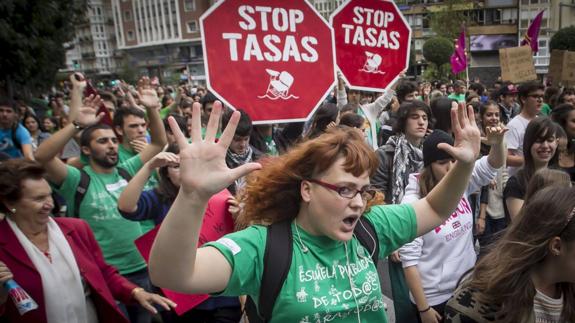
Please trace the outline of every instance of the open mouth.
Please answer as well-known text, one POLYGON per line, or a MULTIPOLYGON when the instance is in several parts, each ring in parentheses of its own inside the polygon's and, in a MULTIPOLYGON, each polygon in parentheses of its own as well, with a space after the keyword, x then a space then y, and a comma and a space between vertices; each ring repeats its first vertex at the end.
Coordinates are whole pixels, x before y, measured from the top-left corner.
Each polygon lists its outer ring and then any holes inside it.
POLYGON ((351 226, 355 225, 360 216, 356 215, 351 215, 353 216, 349 216, 343 219, 343 221, 346 225, 351 226))

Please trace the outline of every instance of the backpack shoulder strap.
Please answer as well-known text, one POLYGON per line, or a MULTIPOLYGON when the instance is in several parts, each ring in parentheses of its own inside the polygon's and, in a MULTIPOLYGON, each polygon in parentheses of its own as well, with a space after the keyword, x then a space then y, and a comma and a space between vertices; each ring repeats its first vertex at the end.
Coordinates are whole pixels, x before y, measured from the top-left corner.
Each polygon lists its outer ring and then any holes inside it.
POLYGON ((74 198, 74 212, 73 217, 78 218, 79 218, 79 209, 82 202, 87 192, 90 182, 90 178, 88 174, 82 169, 80 169, 80 181, 76 189, 76 192, 74 198))
POLYGON ((377 233, 371 222, 363 216, 359 218, 359 223, 355 227, 354 232, 356 237, 361 244, 363 246, 367 249, 370 254, 375 265, 377 266, 378 260, 379 251, 380 251, 378 238, 377 233))
POLYGON ((117 166, 118 174, 127 181, 129 182, 132 178, 132 175, 125 169, 117 166))
POLYGON ((16 149, 21 150, 22 146, 20 142, 17 137, 17 132, 19 124, 20 123, 17 123, 12 127, 11 132, 11 137, 13 144, 16 149))
POLYGON ((291 220, 285 220, 268 226, 266 246, 264 256, 264 265, 260 289, 259 302, 259 316, 266 322, 270 320, 272 316, 273 307, 286 279, 292 262, 293 240, 291 226, 291 220))

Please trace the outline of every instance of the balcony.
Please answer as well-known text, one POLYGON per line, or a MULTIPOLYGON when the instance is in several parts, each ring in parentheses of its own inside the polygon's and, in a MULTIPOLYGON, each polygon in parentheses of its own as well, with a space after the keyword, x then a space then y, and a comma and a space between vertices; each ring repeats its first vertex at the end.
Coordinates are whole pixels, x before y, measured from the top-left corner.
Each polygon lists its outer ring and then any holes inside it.
POLYGON ((81 55, 82 59, 94 59, 96 58, 95 53, 82 53, 81 55))

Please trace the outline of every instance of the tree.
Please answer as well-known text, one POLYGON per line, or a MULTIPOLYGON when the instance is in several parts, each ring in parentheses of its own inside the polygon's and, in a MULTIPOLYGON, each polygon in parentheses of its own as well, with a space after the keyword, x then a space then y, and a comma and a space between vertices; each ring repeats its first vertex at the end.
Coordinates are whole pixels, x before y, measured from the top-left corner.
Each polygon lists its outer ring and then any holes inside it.
POLYGON ((72 39, 74 35, 75 26, 84 16, 86 5, 86 0, 1 0, 0 4, 0 41, 4 48, 0 53, 0 86, 5 94, 12 96, 16 92, 25 93, 42 91, 53 85, 58 69, 63 66, 65 58, 65 51, 64 44, 72 39))
POLYGON ((564 50, 575 51, 575 26, 572 26, 560 29, 550 40, 550 50, 564 50))
POLYGON ((448 39, 444 37, 434 37, 429 39, 424 43, 423 48, 423 54, 426 60, 438 66, 445 64, 450 62, 450 57, 454 50, 454 46, 453 42, 448 39))
POLYGON ((445 0, 439 10, 430 14, 430 27, 437 35, 452 40, 457 38, 461 30, 461 26, 467 23, 468 19, 465 13, 465 9, 469 2, 465 0, 445 0))
POLYGON ((449 39, 442 37, 435 37, 427 40, 423 46, 423 54, 426 60, 430 63, 423 76, 426 80, 440 80, 445 81, 451 76, 450 67, 450 57, 454 50, 454 45, 449 39))

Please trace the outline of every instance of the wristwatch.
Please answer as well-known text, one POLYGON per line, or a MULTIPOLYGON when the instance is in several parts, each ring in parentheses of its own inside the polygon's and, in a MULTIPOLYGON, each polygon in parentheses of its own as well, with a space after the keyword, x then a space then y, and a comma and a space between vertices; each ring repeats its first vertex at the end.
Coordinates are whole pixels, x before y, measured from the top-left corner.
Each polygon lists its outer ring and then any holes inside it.
POLYGON ((73 122, 72 120, 72 123, 75 129, 80 131, 85 129, 86 127, 81 125, 74 120, 73 122))

